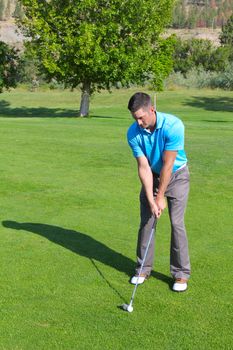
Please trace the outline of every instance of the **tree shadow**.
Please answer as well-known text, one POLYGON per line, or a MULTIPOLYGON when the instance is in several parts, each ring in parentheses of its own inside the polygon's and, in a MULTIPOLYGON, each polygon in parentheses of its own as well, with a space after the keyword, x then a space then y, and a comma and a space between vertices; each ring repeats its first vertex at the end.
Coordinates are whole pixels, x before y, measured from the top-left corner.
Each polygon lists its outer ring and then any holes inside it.
POLYGON ((5 100, 1 100, 3 101, 0 101, 0 117, 11 118, 61 118, 59 117, 67 118, 71 118, 78 117, 79 114, 79 110, 65 109, 57 108, 35 107, 32 108, 23 106, 21 107, 11 108, 9 102, 5 100))
MULTIPOLYGON (((55 243, 79 255, 90 259, 98 272, 106 281, 102 274, 93 261, 98 261, 130 276, 134 273, 135 267, 135 262, 105 245, 86 234, 76 231, 52 225, 37 223, 32 223, 28 222, 24 223, 20 223, 15 221, 6 220, 1 222, 4 227, 16 230, 24 230, 42 236, 55 243)), ((161 281, 168 284, 170 286, 172 279, 158 272, 153 271, 152 276, 161 281)))
POLYGON ((209 120, 205 119, 204 121, 203 119, 203 122, 214 123, 229 123, 230 121, 230 124, 233 120, 232 121, 228 120, 229 121, 225 120, 209 120))
MULTIPOLYGON (((79 110, 69 109, 56 108, 38 107, 28 107, 24 106, 12 108, 10 103, 5 100, 0 100, 0 117, 7 118, 74 118, 79 116, 79 110)), ((122 117, 105 116, 97 115, 91 115, 87 118, 106 119, 126 119, 122 117)))
POLYGON ((229 97, 212 97, 196 96, 192 96, 192 99, 187 100, 182 103, 186 105, 193 107, 204 109, 210 111, 216 111, 233 112, 233 98, 229 97))

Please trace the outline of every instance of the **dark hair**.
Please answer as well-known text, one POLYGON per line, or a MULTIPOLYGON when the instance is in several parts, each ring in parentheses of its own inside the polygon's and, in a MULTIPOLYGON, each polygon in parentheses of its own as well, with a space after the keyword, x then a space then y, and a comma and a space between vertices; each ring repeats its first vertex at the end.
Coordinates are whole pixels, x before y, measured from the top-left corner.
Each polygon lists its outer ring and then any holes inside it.
POLYGON ((133 113, 142 108, 148 107, 152 105, 151 97, 147 94, 142 92, 137 92, 131 97, 128 103, 128 109, 133 113))

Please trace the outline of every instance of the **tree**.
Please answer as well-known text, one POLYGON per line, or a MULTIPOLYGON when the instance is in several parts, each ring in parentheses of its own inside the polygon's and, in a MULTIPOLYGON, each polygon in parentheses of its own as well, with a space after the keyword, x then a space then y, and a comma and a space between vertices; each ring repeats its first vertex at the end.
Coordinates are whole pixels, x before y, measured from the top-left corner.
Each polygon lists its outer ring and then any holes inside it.
POLYGON ((231 46, 219 46, 221 47, 217 47, 211 56, 211 58, 209 64, 209 70, 212 71, 219 72, 223 72, 227 69, 229 65, 232 60, 232 56, 231 58, 233 52, 232 48, 229 47, 231 46))
POLYGON ((173 10, 173 14, 172 27, 175 28, 185 28, 186 24, 186 18, 187 12, 185 9, 185 4, 183 0, 178 0, 175 5, 173 10))
POLYGON ((22 4, 20 2, 16 2, 15 10, 14 11, 13 15, 14 17, 22 19, 24 15, 23 8, 22 9, 22 4))
POLYGON ((202 68, 207 71, 220 70, 224 69, 225 65, 223 60, 230 56, 227 50, 216 49, 213 45, 210 40, 200 39, 196 39, 182 40, 177 38, 174 52, 173 56, 174 62, 174 71, 183 73, 184 75, 193 68, 202 68))
POLYGON ((4 14, 6 5, 5 2, 5 0, 0 0, 0 20, 4 20, 5 18, 4 14))
POLYGON ((217 48, 213 45, 211 41, 204 39, 196 39, 182 40, 177 38, 176 42, 173 56, 174 62, 174 72, 181 72, 185 76, 187 76, 187 73, 193 69, 208 71, 213 72, 223 72, 228 69, 229 65, 233 60, 233 49, 229 45, 217 47, 217 48))
POLYGON ((8 89, 11 87, 16 87, 17 81, 17 74, 18 57, 17 52, 15 49, 10 47, 6 44, 4 42, 0 41, 0 93, 2 93, 4 88, 8 89))
POLYGON ((24 7, 25 17, 20 22, 23 33, 32 39, 27 44, 38 58, 49 79, 53 78, 69 87, 74 88, 80 85, 82 92, 80 111, 80 116, 88 116, 89 108, 89 98, 91 94, 102 89, 109 89, 120 81, 123 86, 128 86, 132 83, 140 84, 150 80, 157 89, 161 89, 163 80, 168 74, 172 67, 172 39, 161 39, 160 35, 171 17, 172 0, 59 0, 20 0, 24 7))
POLYGON ((8 20, 11 16, 11 0, 8 0, 6 4, 5 13, 5 19, 8 20))
POLYGON ((233 14, 232 14, 225 25, 224 25, 222 29, 222 33, 220 35, 220 41, 222 45, 228 45, 232 47, 233 45, 233 14))

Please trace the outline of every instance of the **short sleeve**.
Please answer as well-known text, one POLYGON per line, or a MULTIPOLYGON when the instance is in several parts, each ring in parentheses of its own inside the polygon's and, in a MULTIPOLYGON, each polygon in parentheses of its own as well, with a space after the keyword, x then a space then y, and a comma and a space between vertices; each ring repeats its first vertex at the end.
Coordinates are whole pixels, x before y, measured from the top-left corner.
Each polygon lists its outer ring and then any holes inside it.
POLYGON ((145 155, 141 146, 137 138, 137 135, 135 134, 134 125, 128 130, 127 137, 128 143, 130 147, 135 158, 137 158, 145 155))
POLYGON ((177 119, 176 122, 167 129, 165 137, 165 150, 169 150, 174 151, 183 150, 184 148, 184 126, 181 120, 177 119))
POLYGON ((128 140, 128 143, 132 150, 134 157, 137 158, 143 156, 144 156, 144 154, 141 148, 137 142, 138 141, 134 138, 130 140, 128 140))

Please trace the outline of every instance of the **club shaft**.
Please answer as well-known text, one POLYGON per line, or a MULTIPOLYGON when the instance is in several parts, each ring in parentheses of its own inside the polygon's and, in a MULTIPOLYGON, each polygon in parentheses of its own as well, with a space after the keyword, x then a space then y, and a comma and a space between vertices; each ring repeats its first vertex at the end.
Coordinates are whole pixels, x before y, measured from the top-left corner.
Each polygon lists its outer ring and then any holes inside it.
POLYGON ((137 279, 132 295, 130 302, 129 306, 130 305, 132 306, 134 298, 138 284, 139 278, 141 274, 143 268, 147 255, 151 241, 154 234, 155 224, 155 220, 154 223, 153 223, 150 235, 146 249, 143 259, 138 275, 137 279))

